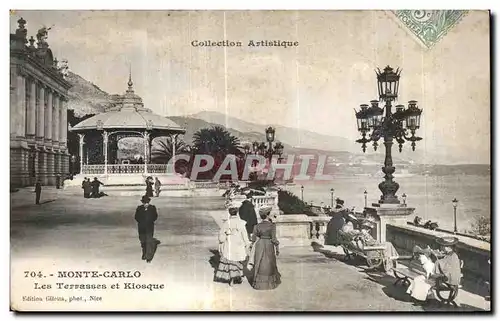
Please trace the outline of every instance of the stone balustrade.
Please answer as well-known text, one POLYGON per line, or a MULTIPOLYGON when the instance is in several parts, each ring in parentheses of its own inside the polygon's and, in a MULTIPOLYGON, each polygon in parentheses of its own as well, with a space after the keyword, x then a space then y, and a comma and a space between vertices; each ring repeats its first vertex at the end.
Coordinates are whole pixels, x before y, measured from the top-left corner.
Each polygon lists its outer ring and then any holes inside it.
POLYGON ((277 196, 271 195, 265 195, 261 196, 253 196, 252 198, 252 202, 255 208, 256 212, 262 207, 266 206, 270 206, 274 207, 277 202, 276 200, 277 196))
MULTIPOLYGON (((455 246, 460 259, 464 261, 463 272, 465 278, 472 279, 481 279, 485 281, 490 281, 490 267, 488 261, 491 255, 490 243, 463 236, 457 236, 459 243, 455 246)), ((406 252, 411 252, 414 246, 426 247, 428 245, 432 248, 437 248, 436 240, 438 237, 449 236, 450 234, 437 231, 433 231, 416 227, 409 225, 397 225, 387 224, 386 229, 386 233, 387 241, 389 241, 399 250, 406 252)))
POLYGON ((323 245, 325 244, 326 235, 325 235, 327 231, 327 226, 332 217, 327 216, 315 216, 313 217, 309 217, 310 222, 311 236, 311 242, 323 245))

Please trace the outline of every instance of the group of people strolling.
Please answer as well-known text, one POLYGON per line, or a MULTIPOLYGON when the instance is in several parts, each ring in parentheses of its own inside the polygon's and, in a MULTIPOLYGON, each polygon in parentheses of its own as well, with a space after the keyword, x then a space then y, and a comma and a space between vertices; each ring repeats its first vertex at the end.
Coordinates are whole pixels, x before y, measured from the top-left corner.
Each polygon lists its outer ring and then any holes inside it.
POLYGON ((100 192, 100 186, 105 184, 103 184, 96 176, 93 181, 90 181, 90 178, 85 177, 82 183, 82 187, 84 194, 84 198, 98 198, 105 195, 103 194, 105 193, 100 192))
POLYGON ((279 242, 276 236, 276 226, 272 221, 271 213, 272 207, 268 206, 259 209, 260 223, 258 223, 254 207, 248 197, 241 205, 235 200, 228 205, 229 218, 222 223, 218 236, 220 260, 216 269, 214 279, 217 282, 227 283, 231 286, 235 284, 241 284, 245 276, 244 270, 247 269, 251 276, 249 280, 253 288, 259 290, 268 290, 275 289, 281 282, 281 277, 277 265, 277 257, 279 253, 279 242))
POLYGON ((146 193, 145 195, 149 197, 153 197, 154 196, 159 197, 159 195, 161 191, 161 187, 162 185, 158 177, 155 177, 153 181, 153 177, 150 176, 146 178, 146 193), (154 188, 154 195, 153 192, 153 186, 154 188))

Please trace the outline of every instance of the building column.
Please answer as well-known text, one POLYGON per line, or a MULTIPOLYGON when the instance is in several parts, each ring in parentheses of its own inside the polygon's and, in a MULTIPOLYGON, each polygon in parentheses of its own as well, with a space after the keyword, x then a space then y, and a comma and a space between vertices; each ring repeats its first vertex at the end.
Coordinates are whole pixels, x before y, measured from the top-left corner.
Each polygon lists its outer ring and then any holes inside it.
POLYGON ((53 97, 53 91, 49 88, 46 93, 47 97, 47 103, 45 111, 45 141, 49 143, 52 142, 52 123, 53 97))
POLYGON ((36 138, 37 142, 42 143, 44 142, 45 126, 44 124, 45 118, 44 114, 45 110, 45 89, 42 83, 38 82, 39 90, 39 94, 37 98, 38 103, 37 110, 38 111, 37 115, 36 134, 36 138))
POLYGON ((78 134, 79 138, 79 152, 80 170, 80 174, 84 173, 83 172, 83 151, 84 139, 85 135, 83 134, 78 134))
POLYGON ((55 169, 54 171, 55 163, 55 156, 54 151, 50 150, 46 153, 47 164, 46 169, 47 167, 47 184, 53 186, 51 185, 55 185, 55 169))
POLYGON ((59 147, 60 129, 60 123, 59 125, 60 119, 60 95, 54 95, 53 98, 53 106, 52 119, 53 117, 52 126, 52 140, 54 145, 58 147, 59 147))
POLYGON ((64 149, 66 149, 67 145, 67 131, 68 127, 67 116, 67 102, 66 98, 62 97, 59 98, 60 106, 59 110, 60 114, 59 121, 60 128, 59 129, 59 139, 60 147, 64 149))
POLYGON ((108 155, 108 135, 109 135, 107 131, 105 131, 102 133, 103 139, 103 145, 104 163, 104 174, 107 175, 107 171, 108 155))
POLYGON ((36 82, 33 78, 30 81, 30 93, 29 100, 27 108, 27 129, 26 133, 28 138, 32 138, 33 139, 35 138, 36 130, 36 103, 37 99, 36 82))
POLYGON ((26 118, 26 92, 25 75, 21 68, 18 68, 15 80, 15 103, 11 103, 11 133, 15 133, 15 137, 21 138, 25 138, 26 118), (12 106, 16 106, 14 110, 12 110, 12 106))
POLYGON ((46 151, 42 149, 42 150, 39 151, 39 157, 38 155, 39 160, 38 165, 39 165, 38 172, 38 177, 41 181, 43 185, 48 185, 47 168, 47 155, 46 151))
POLYGON ((149 132, 145 131, 143 135, 144 139, 144 174, 147 174, 147 167, 148 161, 147 157, 147 152, 149 148, 149 139, 150 135, 149 132))

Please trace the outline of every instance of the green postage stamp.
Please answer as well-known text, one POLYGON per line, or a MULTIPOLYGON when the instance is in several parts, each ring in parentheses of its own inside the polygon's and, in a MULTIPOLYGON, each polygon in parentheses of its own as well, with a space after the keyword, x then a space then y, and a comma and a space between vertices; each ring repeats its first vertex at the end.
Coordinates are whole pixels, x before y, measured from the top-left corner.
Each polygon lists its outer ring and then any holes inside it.
POLYGON ((457 24, 463 16, 467 14, 467 10, 395 10, 393 12, 398 19, 418 40, 422 44, 427 48, 431 48, 457 24))

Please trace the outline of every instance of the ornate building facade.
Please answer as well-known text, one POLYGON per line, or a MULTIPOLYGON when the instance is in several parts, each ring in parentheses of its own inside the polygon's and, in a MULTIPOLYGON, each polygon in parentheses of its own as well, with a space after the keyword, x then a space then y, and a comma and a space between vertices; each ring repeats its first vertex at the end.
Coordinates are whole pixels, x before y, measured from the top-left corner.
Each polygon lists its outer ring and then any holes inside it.
POLYGON ((69 171, 69 155, 67 151, 67 111, 68 91, 71 86, 65 79, 64 73, 68 66, 61 66, 54 58, 47 42, 48 29, 44 27, 37 32, 36 40, 32 37, 28 40, 27 35, 26 22, 22 17, 18 21, 18 28, 14 34, 10 34, 10 178, 12 187, 32 186, 39 178, 43 185, 55 185, 57 175, 64 177, 69 171))

